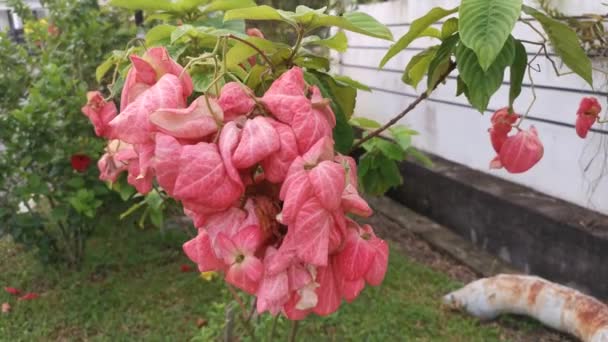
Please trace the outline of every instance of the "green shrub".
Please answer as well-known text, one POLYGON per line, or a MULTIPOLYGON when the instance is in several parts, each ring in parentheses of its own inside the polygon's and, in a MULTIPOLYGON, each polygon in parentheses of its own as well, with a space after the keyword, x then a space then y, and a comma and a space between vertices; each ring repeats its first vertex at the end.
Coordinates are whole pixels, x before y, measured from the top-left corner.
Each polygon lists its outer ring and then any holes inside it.
POLYGON ((0 235, 9 234, 18 242, 37 249, 42 259, 49 262, 63 262, 74 266, 80 263, 87 238, 95 226, 95 218, 104 202, 111 203, 112 193, 98 179, 98 171, 94 164, 103 151, 103 143, 96 138, 87 118, 79 111, 86 101, 86 91, 96 86, 95 71, 97 64, 117 46, 122 46, 135 35, 134 29, 128 29, 126 16, 100 10, 94 1, 58 0, 44 2, 49 14, 47 18, 36 20, 20 1, 12 1, 11 5, 24 20, 25 44, 20 45, 10 41, 5 34, 0 35, 0 90, 3 94, 0 100, 0 146, 0 196, 0 235), (75 168, 70 161, 75 154, 77 159, 75 168))

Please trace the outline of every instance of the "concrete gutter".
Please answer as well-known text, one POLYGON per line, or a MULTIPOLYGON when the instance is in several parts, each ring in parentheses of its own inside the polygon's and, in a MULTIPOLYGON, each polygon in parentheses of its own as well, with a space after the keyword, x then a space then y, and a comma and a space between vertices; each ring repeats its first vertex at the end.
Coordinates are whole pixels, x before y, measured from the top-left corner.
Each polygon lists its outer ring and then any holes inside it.
POLYGON ((388 193, 389 197, 448 228, 474 245, 510 264, 522 272, 535 274, 553 281, 577 288, 600 298, 608 298, 608 217, 564 201, 542 194, 530 189, 468 168, 437 157, 432 157, 435 166, 431 169, 407 160, 399 167, 406 184, 388 193))

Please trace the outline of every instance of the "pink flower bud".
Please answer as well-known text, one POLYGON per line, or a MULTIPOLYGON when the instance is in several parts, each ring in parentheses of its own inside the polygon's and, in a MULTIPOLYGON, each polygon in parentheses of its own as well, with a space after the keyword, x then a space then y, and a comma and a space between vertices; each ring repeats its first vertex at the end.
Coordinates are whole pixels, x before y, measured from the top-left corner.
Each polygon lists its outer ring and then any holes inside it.
POLYGON ((598 116, 602 109, 601 105, 597 99, 593 97, 586 97, 581 100, 577 113, 576 126, 576 131, 578 136, 584 139, 593 125, 598 119, 598 116))
POLYGON ((502 146, 498 155, 498 158, 492 161, 491 168, 497 168, 504 167, 509 173, 522 173, 528 170, 538 163, 543 156, 544 150, 542 143, 538 137, 536 129, 532 126, 529 131, 523 130, 512 136, 508 137, 502 146))

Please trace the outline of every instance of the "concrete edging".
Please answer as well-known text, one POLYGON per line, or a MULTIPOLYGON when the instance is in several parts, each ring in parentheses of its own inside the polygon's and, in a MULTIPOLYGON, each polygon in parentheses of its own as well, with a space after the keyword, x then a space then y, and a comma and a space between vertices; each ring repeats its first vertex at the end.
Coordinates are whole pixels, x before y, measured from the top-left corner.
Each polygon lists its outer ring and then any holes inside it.
MULTIPOLYGON (((389 192, 387 196, 450 229, 476 246, 512 265, 522 272, 535 274, 553 281, 577 288, 600 298, 608 298, 608 217, 564 201, 550 197, 527 188, 433 156, 434 168, 428 168, 410 161, 400 164, 400 170, 406 184, 389 192)), ((426 236, 430 237, 432 233, 427 231, 426 236)), ((393 212, 392 217, 399 217, 393 212)))

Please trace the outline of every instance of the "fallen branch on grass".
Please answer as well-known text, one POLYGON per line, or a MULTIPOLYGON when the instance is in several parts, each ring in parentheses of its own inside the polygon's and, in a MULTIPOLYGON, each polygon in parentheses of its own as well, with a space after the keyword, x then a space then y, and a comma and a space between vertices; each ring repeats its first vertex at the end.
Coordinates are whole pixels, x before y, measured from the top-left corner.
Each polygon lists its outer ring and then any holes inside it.
POLYGON ((592 297, 583 294, 573 289, 550 282, 538 277, 518 275, 499 275, 494 277, 481 279, 473 282, 460 289, 445 296, 442 302, 454 309, 463 310, 476 317, 485 320, 493 319, 502 314, 515 314, 533 317, 551 328, 574 335, 585 342, 608 342, 608 306, 592 297))

